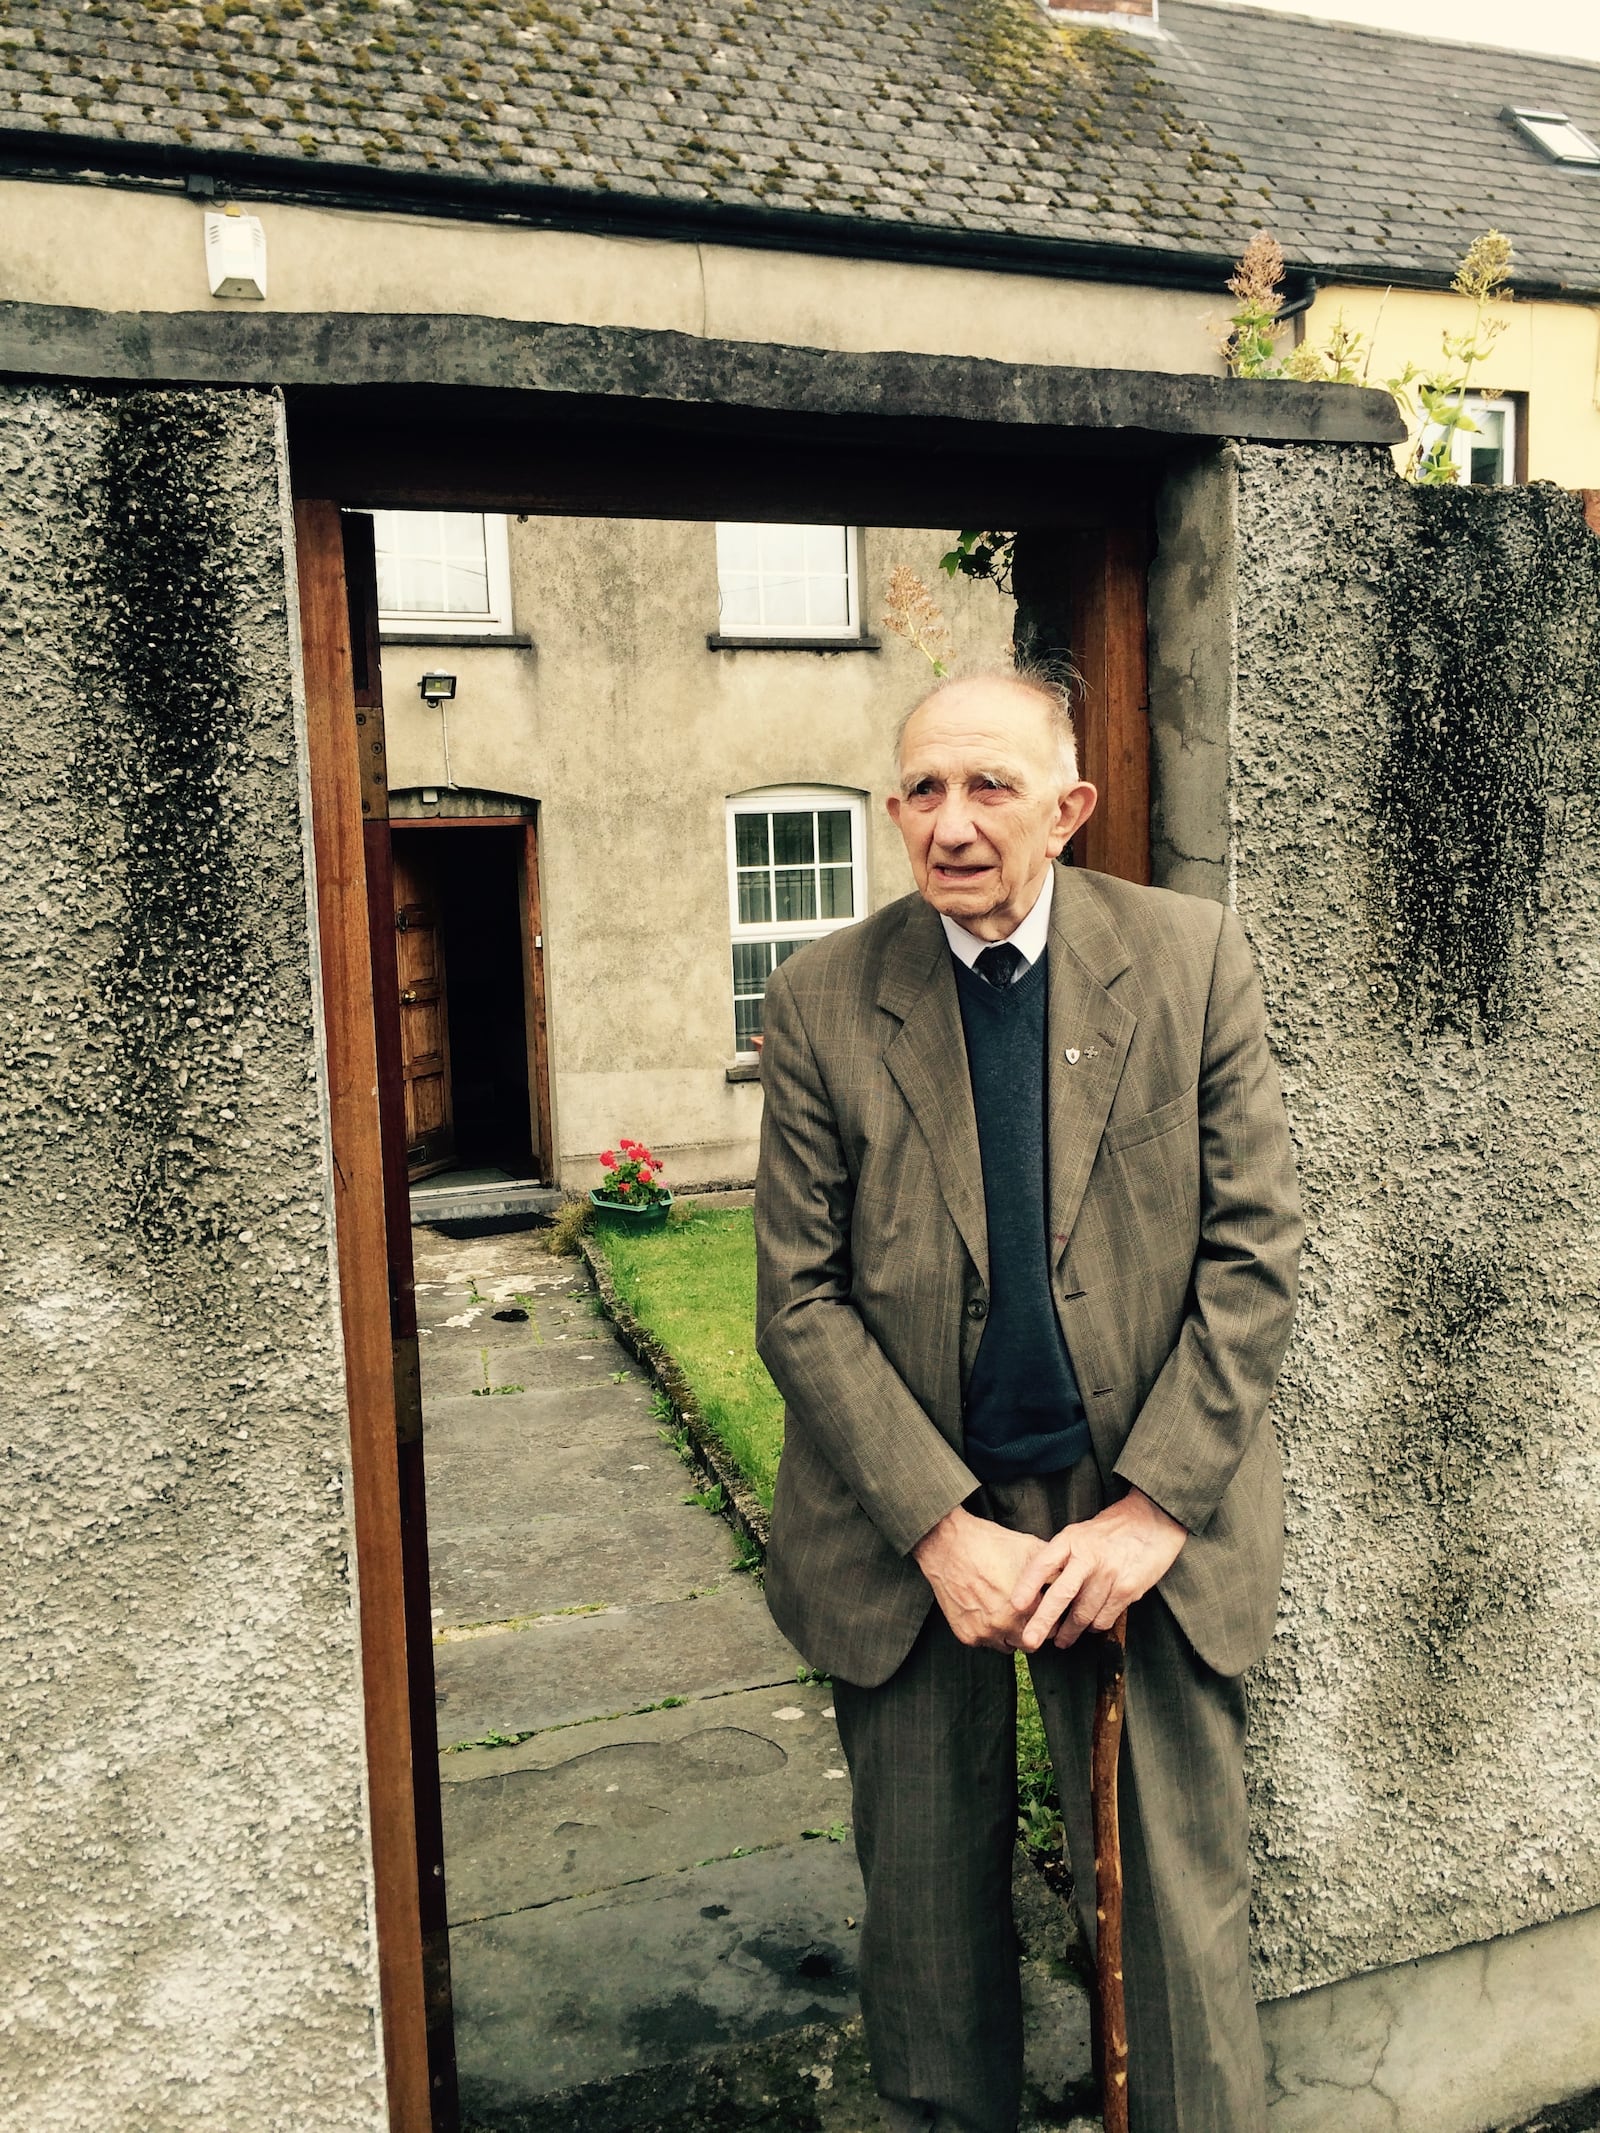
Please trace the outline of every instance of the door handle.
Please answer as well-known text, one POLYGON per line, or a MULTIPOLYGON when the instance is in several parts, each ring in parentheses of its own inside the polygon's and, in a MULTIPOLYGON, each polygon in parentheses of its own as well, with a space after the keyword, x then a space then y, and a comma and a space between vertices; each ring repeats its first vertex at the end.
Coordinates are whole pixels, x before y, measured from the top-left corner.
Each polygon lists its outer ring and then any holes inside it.
POLYGON ((413 989, 405 989, 400 992, 399 999, 401 1004, 414 1004, 419 996, 413 989))

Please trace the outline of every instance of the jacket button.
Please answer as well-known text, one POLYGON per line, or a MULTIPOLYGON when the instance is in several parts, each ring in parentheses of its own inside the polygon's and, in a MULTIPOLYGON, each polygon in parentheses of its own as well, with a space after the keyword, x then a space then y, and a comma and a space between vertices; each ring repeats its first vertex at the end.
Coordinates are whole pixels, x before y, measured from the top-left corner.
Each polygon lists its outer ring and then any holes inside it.
POLYGON ((969 1318, 976 1321, 984 1319, 987 1314, 988 1306, 985 1300, 979 1296, 969 1300, 966 1305, 966 1312, 969 1318))

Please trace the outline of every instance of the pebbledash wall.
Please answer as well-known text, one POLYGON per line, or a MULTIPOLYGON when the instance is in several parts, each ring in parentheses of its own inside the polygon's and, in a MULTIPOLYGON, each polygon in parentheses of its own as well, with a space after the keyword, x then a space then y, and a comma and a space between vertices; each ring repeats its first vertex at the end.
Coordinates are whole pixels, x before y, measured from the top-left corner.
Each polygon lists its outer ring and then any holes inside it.
POLYGON ((351 2133, 383 2125, 359 1673, 346 1502, 347 1433, 334 1293, 308 905, 284 460, 277 397, 248 392, 93 394, 0 387, 7 824, 0 846, 0 994, 5 1106, 0 1154, 0 1352, 6 1382, 0 1600, 0 2125, 41 2133, 105 2126, 351 2133))
POLYGON ((1268 2012, 1268 2041, 1297 2065, 1278 2085, 1275 2126, 1323 2124, 1311 2046, 1321 2027, 1346 2063, 1325 2065, 1345 2126, 1474 2126, 1600 2081, 1600 1379, 1600 550, 1577 497, 1556 489, 1429 491, 1398 482, 1382 452, 1226 447, 1169 490, 1153 604, 1152 702, 1159 878, 1236 903, 1258 954, 1300 1162, 1309 1227, 1301 1307, 1275 1411, 1287 1461, 1289 1548, 1282 1627, 1252 1698, 1258 1980, 1268 1998, 1374 1974, 1268 2012), (1468 1947, 1472 1957, 1393 1969, 1468 1947))

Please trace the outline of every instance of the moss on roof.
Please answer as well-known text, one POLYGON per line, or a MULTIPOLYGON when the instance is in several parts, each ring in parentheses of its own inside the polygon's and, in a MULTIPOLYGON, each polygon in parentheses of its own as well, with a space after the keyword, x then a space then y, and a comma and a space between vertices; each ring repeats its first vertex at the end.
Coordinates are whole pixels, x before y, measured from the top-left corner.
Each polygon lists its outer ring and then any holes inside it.
POLYGON ((290 155, 313 165, 451 171, 593 195, 784 209, 893 224, 1231 255, 1262 222, 1275 228, 1291 258, 1331 269, 1357 262, 1446 273, 1468 237, 1491 220, 1512 234, 1525 269, 1600 284, 1600 181, 1552 164, 1498 119, 1507 101, 1551 105, 1600 128, 1600 70, 1185 0, 1164 0, 1160 39, 1054 25, 1031 0, 513 0, 0 0, 0 119, 15 157, 18 134, 290 155))

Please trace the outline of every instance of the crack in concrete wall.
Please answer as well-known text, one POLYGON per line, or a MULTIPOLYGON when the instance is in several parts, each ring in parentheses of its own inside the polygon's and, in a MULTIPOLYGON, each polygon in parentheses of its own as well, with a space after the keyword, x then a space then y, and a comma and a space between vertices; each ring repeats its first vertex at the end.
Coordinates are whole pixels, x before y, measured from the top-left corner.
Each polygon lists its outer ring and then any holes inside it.
POLYGON ((84 2125, 346 2133, 384 2123, 371 1921, 360 1692, 345 1503, 348 1444, 330 1257, 293 711, 281 410, 264 392, 136 394, 0 387, 1 563, 10 690, 2 700, 12 808, 0 854, 0 1044, 7 1068, 0 1142, 0 1339, 10 1394, 5 1432, 4 1781, 0 1786, 0 2025, 8 2068, 0 2126, 75 2133, 84 2125))

